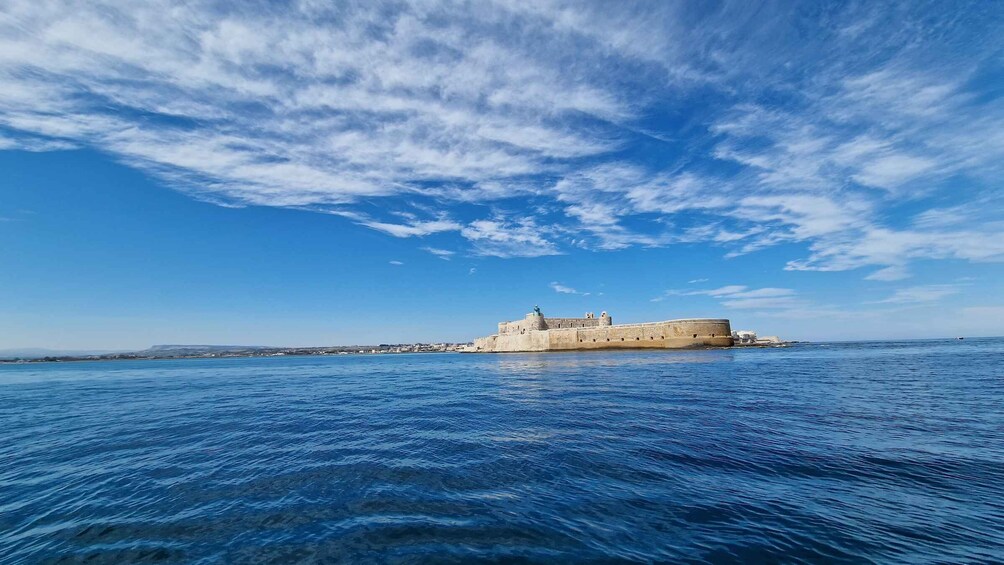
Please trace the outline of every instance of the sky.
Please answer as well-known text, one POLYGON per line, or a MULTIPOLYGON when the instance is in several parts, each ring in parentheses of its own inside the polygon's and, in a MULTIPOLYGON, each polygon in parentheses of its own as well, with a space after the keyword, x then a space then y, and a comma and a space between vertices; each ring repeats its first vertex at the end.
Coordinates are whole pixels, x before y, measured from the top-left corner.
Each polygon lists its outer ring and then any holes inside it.
POLYGON ((539 305, 546 315, 574 316, 607 310, 618 324, 692 317, 729 317, 734 328, 813 341, 1004 335, 1004 41, 1004 2, 589 2, 513 1, 450 2, 0 1, 0 348, 131 349, 157 344, 327 345, 471 340, 539 305))

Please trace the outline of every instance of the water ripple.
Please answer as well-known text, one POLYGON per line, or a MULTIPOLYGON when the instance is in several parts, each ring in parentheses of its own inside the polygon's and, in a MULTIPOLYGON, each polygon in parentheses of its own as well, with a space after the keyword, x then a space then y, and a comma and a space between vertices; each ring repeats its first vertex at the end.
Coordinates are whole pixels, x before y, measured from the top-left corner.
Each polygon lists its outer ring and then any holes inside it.
POLYGON ((0 563, 424 562, 516 561, 891 562, 991 562, 1004 560, 1004 345, 995 340, 805 345, 788 349, 482 356, 424 355, 47 364, 0 367, 0 563))

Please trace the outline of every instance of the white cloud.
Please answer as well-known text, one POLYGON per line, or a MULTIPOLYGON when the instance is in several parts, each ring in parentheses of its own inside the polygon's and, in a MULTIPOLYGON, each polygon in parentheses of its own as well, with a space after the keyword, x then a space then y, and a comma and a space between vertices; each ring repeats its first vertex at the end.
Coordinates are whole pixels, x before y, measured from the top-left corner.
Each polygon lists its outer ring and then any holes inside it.
POLYGON ((557 282, 551 282, 550 287, 558 293, 567 294, 580 294, 577 290, 573 288, 565 286, 557 282))
POLYGON ((382 222, 370 221, 361 222, 361 224, 376 230, 398 237, 403 238, 417 236, 422 236, 447 231, 455 231, 461 228, 460 224, 446 220, 437 220, 433 221, 416 222, 409 224, 394 224, 382 222))
POLYGON ((421 248, 421 249, 434 255, 440 258, 445 260, 449 260, 455 253, 454 251, 432 247, 425 246, 421 248))
POLYGON ((746 285, 728 285, 717 288, 702 290, 692 290, 666 291, 670 294, 686 296, 705 295, 714 297, 718 297, 743 293, 748 291, 746 285))
POLYGON ((719 288, 694 290, 688 289, 667 290, 662 295, 651 300, 655 302, 660 302, 675 296, 707 296, 718 300, 723 307, 733 309, 793 309, 804 308, 808 306, 808 302, 796 296, 796 292, 792 289, 785 288, 767 287, 752 289, 745 285, 726 285, 719 288))
POLYGON ((398 266, 402 266, 404 263, 400 261, 396 260, 392 260, 388 262, 391 265, 398 266))
POLYGON ((253 10, 201 1, 129 3, 111 0, 64 7, 42 2, 9 0, 0 17, 0 150, 94 148, 161 177, 171 185, 203 200, 227 206, 266 205, 328 212, 394 237, 461 236, 478 256, 531 257, 559 254, 572 247, 606 251, 697 242, 722 247, 728 258, 783 244, 795 244, 787 269, 830 271, 872 267, 871 280, 896 280, 914 259, 1004 260, 1004 207, 996 181, 1004 170, 1004 110, 976 74, 996 54, 998 22, 957 7, 950 19, 909 4, 885 14, 864 5, 843 6, 820 18, 787 6, 757 7, 735 4, 713 11, 682 3, 608 4, 500 1, 466 4, 415 2, 331 5, 303 0, 280 9, 253 10), (916 215, 913 225, 893 220, 908 200, 916 215), (410 218, 388 211, 406 209, 420 211, 410 218), (754 18, 762 24, 752 31, 742 23, 754 18))
POLYGON ((893 154, 866 162, 858 173, 851 176, 854 180, 867 185, 885 188, 894 188, 934 167, 934 162, 928 159, 900 154, 893 154))
POLYGON ((900 265, 894 265, 892 266, 880 269, 872 273, 865 277, 866 280, 887 281, 894 281, 909 278, 910 274, 904 266, 900 265))
POLYGON ((767 297, 739 298, 721 301, 721 303, 725 308, 740 309, 765 309, 784 310, 795 309, 809 306, 805 301, 791 296, 779 296, 777 297, 767 297))
POLYGON ((558 282, 551 282, 549 286, 556 292, 562 294, 568 294, 585 296, 589 296, 592 294, 589 292, 581 292, 575 289, 576 288, 569 287, 558 282))
POLYGON ((507 258, 518 257, 535 257, 560 254, 556 244, 545 238, 532 220, 528 218, 513 222, 497 219, 487 220, 480 220, 472 222, 461 230, 461 235, 472 243, 477 254, 507 258))
POLYGON ((961 289, 960 285, 954 284, 941 284, 939 285, 929 285, 915 286, 898 289, 888 298, 876 302, 879 303, 905 304, 918 303, 935 302, 952 295, 959 293, 961 289))

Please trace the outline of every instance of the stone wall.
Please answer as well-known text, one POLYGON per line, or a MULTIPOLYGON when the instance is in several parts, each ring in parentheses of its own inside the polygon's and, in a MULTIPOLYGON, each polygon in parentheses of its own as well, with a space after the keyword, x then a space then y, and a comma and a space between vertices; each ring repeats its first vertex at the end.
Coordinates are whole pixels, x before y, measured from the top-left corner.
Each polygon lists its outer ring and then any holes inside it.
POLYGON ((607 326, 612 325, 612 318, 604 312, 599 318, 589 314, 582 318, 546 318, 534 313, 527 314, 524 320, 500 322, 498 326, 498 335, 523 335, 530 331, 537 331, 551 329, 584 328, 607 326))
POLYGON ((529 313, 523 320, 502 322, 499 325, 498 335, 510 335, 525 334, 529 331, 537 331, 546 329, 545 318, 534 313, 529 313))
POLYGON ((544 318, 544 324, 546 329, 588 328, 593 327, 608 326, 612 324, 612 319, 608 316, 596 318, 544 318))
POLYGON ((639 324, 615 325, 594 327, 524 331, 518 333, 502 334, 476 339, 470 350, 474 352, 516 352, 606 349, 661 349, 707 347, 729 347, 733 345, 730 323, 724 319, 687 319, 639 324))
POLYGON ((591 329, 555 330, 550 331, 549 350, 641 348, 645 349, 652 348, 656 349, 702 347, 728 347, 733 345, 729 321, 717 319, 692 319, 640 324, 621 325, 591 329))

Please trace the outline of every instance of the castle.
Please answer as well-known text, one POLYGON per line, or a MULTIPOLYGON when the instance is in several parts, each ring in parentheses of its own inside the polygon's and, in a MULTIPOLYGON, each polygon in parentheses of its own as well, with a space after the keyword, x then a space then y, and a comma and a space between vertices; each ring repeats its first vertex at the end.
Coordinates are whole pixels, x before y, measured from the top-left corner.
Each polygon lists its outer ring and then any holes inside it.
POLYGON ((734 344, 729 319, 686 319, 634 324, 613 325, 611 317, 604 311, 599 317, 587 312, 583 318, 545 318, 538 307, 533 310, 523 320, 499 322, 497 333, 486 337, 477 338, 464 352, 514 352, 559 351, 597 349, 666 349, 708 347, 729 347, 734 344))

